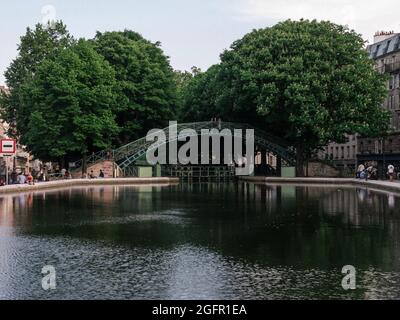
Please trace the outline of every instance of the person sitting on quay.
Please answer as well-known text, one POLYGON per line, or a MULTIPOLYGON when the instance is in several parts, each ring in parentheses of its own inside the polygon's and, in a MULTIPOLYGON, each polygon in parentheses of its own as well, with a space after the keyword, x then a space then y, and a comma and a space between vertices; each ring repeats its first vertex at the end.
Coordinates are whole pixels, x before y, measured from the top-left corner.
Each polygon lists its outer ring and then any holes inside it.
POLYGON ((72 176, 68 170, 66 170, 64 175, 64 179, 69 180, 67 179, 72 179, 72 176))
POLYGON ((359 179, 363 180, 368 181, 370 173, 370 171, 369 173, 370 167, 368 167, 368 164, 364 164, 366 165, 362 165, 363 171, 359 172, 359 179))
POLYGON ((30 185, 35 185, 34 179, 31 173, 29 172, 26 178, 27 179, 27 183, 30 185))
POLYGON ((11 174, 10 179, 10 184, 17 184, 18 182, 18 175, 15 169, 14 169, 11 174))
POLYGON ((388 171, 387 173, 389 177, 391 183, 392 182, 393 182, 395 174, 395 169, 393 165, 391 163, 388 167, 388 171))
POLYGON ((26 184, 27 179, 25 175, 22 172, 18 175, 17 179, 17 183, 20 184, 26 184))
POLYGON ((372 165, 370 165, 366 170, 367 179, 366 180, 370 179, 374 180, 378 180, 378 170, 372 165))
POLYGON ((45 182, 46 180, 46 176, 43 170, 43 168, 39 173, 37 177, 37 181, 40 182, 45 182))
POLYGON ((99 178, 104 178, 105 176, 103 170, 100 170, 99 178))
POLYGON ((356 176, 357 179, 362 179, 361 175, 363 171, 364 172, 365 171, 365 167, 364 164, 360 164, 357 169, 356 176))
POLYGON ((93 170, 91 170, 89 177, 91 179, 95 179, 96 177, 94 174, 93 170))

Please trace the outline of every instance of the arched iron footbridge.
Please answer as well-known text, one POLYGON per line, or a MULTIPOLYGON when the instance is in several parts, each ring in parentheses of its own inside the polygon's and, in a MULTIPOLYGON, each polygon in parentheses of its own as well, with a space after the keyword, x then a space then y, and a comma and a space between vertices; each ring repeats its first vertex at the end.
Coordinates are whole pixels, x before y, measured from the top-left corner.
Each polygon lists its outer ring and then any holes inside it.
MULTIPOLYGON (((296 158, 294 150, 283 140, 264 131, 247 124, 227 122, 217 122, 211 121, 209 122, 200 122, 177 124, 177 130, 178 134, 183 130, 188 129, 192 129, 200 136, 205 129, 218 129, 218 132, 228 128, 232 132, 239 129, 245 132, 246 129, 254 129, 254 138, 256 150, 264 150, 280 158, 284 165, 293 166, 295 165, 296 158)), ((118 165, 122 172, 126 172, 129 168, 135 165, 136 161, 145 157, 147 151, 154 143, 154 141, 146 141, 146 137, 137 140, 113 150, 104 150, 93 154, 86 159, 86 166, 89 167, 97 163, 108 160, 112 160, 118 165)), ((169 136, 170 126, 163 129, 166 139, 166 143, 173 141, 169 136)), ((83 165, 83 160, 78 160, 75 164, 74 170, 81 170, 83 165)))

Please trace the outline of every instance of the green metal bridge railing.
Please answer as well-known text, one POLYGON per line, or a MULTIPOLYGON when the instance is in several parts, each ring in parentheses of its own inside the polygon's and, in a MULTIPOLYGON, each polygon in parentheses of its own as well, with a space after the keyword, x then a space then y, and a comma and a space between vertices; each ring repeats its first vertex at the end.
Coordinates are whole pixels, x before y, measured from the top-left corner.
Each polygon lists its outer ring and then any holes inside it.
MULTIPOLYGON (((215 129, 221 130, 228 129, 232 132, 236 129, 243 130, 250 129, 254 129, 255 137, 255 145, 268 151, 282 158, 283 162, 289 165, 294 165, 295 161, 295 152, 284 140, 269 134, 264 131, 246 124, 226 122, 197 122, 193 123, 177 124, 177 130, 178 136, 181 131, 185 129, 192 129, 196 131, 197 135, 201 135, 201 131, 204 129, 210 130, 215 129)), ((110 160, 116 162, 123 171, 126 170, 139 159, 145 156, 150 147, 158 147, 158 145, 154 145, 154 141, 146 141, 146 137, 142 138, 113 150, 103 150, 93 154, 86 159, 86 164, 88 167, 101 161, 110 160)), ((172 141, 169 136, 169 127, 159 130, 163 131, 166 137, 166 142, 172 141)), ((78 160, 75 164, 74 170, 79 170, 83 164, 83 160, 78 160)))

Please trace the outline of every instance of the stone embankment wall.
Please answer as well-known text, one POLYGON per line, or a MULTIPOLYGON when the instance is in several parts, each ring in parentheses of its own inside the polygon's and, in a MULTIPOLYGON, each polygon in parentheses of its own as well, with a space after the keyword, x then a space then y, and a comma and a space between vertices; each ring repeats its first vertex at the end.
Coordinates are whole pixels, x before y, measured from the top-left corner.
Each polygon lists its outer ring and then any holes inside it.
POLYGON ((162 185, 175 184, 180 182, 179 178, 166 178, 163 177, 159 178, 114 178, 106 179, 108 178, 100 179, 74 179, 54 181, 38 183, 34 185, 30 185, 26 184, 22 185, 12 185, 0 187, 0 195, 5 194, 41 191, 41 190, 58 189, 63 189, 68 188, 79 187, 113 185, 162 185))
POLYGON ((311 161, 313 162, 309 162, 308 169, 308 176, 311 177, 330 177, 334 178, 336 177, 340 177, 340 171, 334 167, 321 161, 311 161))
MULTIPOLYGON (((97 178, 100 174, 100 170, 103 170, 104 174, 104 178, 117 178, 122 176, 120 168, 112 161, 103 161, 94 164, 90 166, 88 166, 87 171, 88 175, 92 171, 97 178)), ((81 178, 82 174, 83 173, 79 170, 75 171, 72 171, 72 174, 73 178, 78 179, 76 178, 81 178)))

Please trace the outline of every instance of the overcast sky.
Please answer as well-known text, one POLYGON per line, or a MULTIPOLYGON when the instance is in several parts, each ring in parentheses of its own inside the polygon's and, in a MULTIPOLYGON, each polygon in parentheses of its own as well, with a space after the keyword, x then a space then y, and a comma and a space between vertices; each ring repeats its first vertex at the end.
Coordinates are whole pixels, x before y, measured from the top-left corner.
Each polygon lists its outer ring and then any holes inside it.
POLYGON ((219 54, 234 41, 255 28, 271 26, 280 20, 305 18, 331 21, 348 25, 363 35, 365 39, 371 41, 376 30, 393 30, 400 33, 400 21, 399 16, 400 0, 382 0, 373 2, 365 0, 199 0, 66 0, 33 0, 27 1, 15 0, 13 1, 2 1, 0 8, 0 84, 4 83, 4 71, 16 55, 16 49, 19 38, 24 33, 27 26, 31 26, 48 18, 56 18, 64 21, 73 35, 77 37, 93 37, 96 31, 133 29, 152 41, 160 41, 165 52, 170 58, 172 65, 175 69, 186 70, 195 65, 205 70, 219 61, 219 54))

